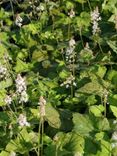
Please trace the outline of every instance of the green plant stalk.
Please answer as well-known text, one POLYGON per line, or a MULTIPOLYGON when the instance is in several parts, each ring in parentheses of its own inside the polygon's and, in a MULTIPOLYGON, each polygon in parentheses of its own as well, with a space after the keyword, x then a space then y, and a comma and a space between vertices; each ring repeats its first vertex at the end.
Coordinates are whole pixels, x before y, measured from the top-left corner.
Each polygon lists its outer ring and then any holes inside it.
POLYGON ((56 147, 55 156, 58 156, 58 146, 56 144, 56 147))
POLYGON ((38 155, 36 156, 40 156, 40 141, 41 129, 41 119, 39 123, 38 134, 38 155))
POLYGON ((8 106, 8 107, 10 110, 13 116, 17 119, 17 117, 9 105, 8 106))
POLYGON ((44 129, 44 118, 42 116, 42 128, 41 141, 41 156, 43 156, 43 141, 44 129))
POLYGON ((108 99, 104 98, 104 104, 103 102, 104 106, 104 117, 106 117, 106 106, 107 100, 108 99))
POLYGON ((12 0, 10 0, 11 10, 12 8, 13 19, 15 19, 15 17, 13 5, 12 0))
MULTIPOLYGON (((73 77, 75 77, 75 65, 74 61, 75 59, 75 55, 73 55, 73 59, 72 70, 73 77)), ((71 88, 71 98, 73 98, 74 94, 74 88, 73 83, 72 81, 71 88)))
POLYGON ((83 48, 84 48, 84 45, 82 35, 82 28, 80 28, 79 33, 80 33, 80 37, 83 48))
POLYGON ((92 11, 91 5, 89 0, 87 0, 89 7, 90 11, 92 11))
POLYGON ((71 27, 70 23, 70 19, 68 19, 68 41, 70 37, 70 31, 71 27))
POLYGON ((102 55, 104 53, 100 44, 101 43, 98 43, 100 51, 102 52, 102 55))
POLYGON ((38 139, 38 155, 36 156, 43 156, 43 141, 44 127, 44 117, 41 117, 40 120, 39 125, 38 136, 39 134, 38 139))

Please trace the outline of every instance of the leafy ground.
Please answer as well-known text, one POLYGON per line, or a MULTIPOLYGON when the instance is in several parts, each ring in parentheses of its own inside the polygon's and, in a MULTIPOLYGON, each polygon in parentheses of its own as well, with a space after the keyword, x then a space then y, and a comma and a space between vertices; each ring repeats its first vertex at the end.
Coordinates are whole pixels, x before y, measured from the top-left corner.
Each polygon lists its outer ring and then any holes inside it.
POLYGON ((117 69, 117 0, 111 0, 37 0, 0 0, 0 156, 55 156, 117 156, 117 69))

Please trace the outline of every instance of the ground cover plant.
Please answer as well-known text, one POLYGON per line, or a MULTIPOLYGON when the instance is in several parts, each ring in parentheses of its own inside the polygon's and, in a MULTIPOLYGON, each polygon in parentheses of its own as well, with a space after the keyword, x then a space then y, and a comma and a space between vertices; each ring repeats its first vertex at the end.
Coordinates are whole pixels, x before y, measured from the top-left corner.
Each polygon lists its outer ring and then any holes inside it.
POLYGON ((117 156, 117 69, 117 0, 0 0, 0 156, 117 156))

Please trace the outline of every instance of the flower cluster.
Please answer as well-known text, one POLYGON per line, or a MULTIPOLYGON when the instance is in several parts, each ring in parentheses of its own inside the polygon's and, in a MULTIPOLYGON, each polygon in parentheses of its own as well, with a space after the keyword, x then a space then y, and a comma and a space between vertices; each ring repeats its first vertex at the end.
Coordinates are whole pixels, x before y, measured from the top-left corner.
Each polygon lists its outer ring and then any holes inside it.
POLYGON ((28 126, 29 128, 30 124, 28 121, 27 123, 27 119, 25 115, 21 114, 20 114, 18 119, 18 123, 21 127, 26 126, 28 126))
POLYGON ((10 105, 12 103, 12 99, 11 96, 7 95, 4 101, 5 101, 6 104, 10 105))
POLYGON ((100 32, 99 24, 98 23, 101 19, 100 14, 97 6, 93 12, 91 12, 91 20, 93 25, 92 28, 93 30, 92 31, 93 35, 99 32, 100 32))
POLYGON ((76 42, 75 41, 72 37, 70 41, 69 40, 69 45, 67 49, 66 50, 65 54, 66 60, 66 62, 72 64, 70 63, 74 62, 74 58, 75 52, 74 51, 76 42))
POLYGON ((22 75, 18 74, 17 77, 16 81, 15 79, 16 85, 16 92, 19 96, 20 94, 20 99, 19 103, 26 102, 28 101, 28 96, 26 92, 27 88, 26 87, 25 79, 20 76, 22 75))
POLYGON ((40 116, 43 117, 45 116, 45 109, 46 101, 42 95, 39 100, 40 110, 40 116))
POLYGON ((60 86, 62 86, 66 85, 66 88, 69 88, 72 83, 75 87, 76 86, 75 77, 72 75, 66 79, 67 80, 63 82, 60 86))
POLYGON ((104 103, 109 104, 108 101, 108 97, 109 93, 108 90, 104 89, 103 94, 104 103))
POLYGON ((33 2, 30 1, 29 3, 31 8, 34 8, 32 9, 38 12, 42 12, 46 9, 45 8, 43 4, 44 3, 40 3, 40 5, 37 0, 36 0, 33 2))
POLYGON ((73 9, 73 7, 68 14, 70 18, 71 18, 75 17, 75 13, 73 9))
POLYGON ((7 68, 1 65, 0 68, 0 79, 4 79, 2 78, 6 79, 7 72, 7 68))
POLYGON ((15 24, 19 27, 23 26, 22 25, 23 20, 19 14, 18 13, 15 20, 15 24))

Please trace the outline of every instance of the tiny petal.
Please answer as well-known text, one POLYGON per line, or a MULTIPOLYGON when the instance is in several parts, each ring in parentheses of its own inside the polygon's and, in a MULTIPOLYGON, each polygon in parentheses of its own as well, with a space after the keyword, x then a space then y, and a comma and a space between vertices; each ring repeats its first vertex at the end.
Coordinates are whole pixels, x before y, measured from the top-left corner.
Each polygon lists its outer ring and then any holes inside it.
POLYGON ((27 122, 27 119, 25 115, 21 114, 20 113, 18 120, 18 121, 19 126, 23 127, 26 126, 30 126, 30 123, 27 122))
POLYGON ((12 98, 8 95, 7 95, 4 101, 5 101, 6 104, 10 105, 12 102, 12 98))

